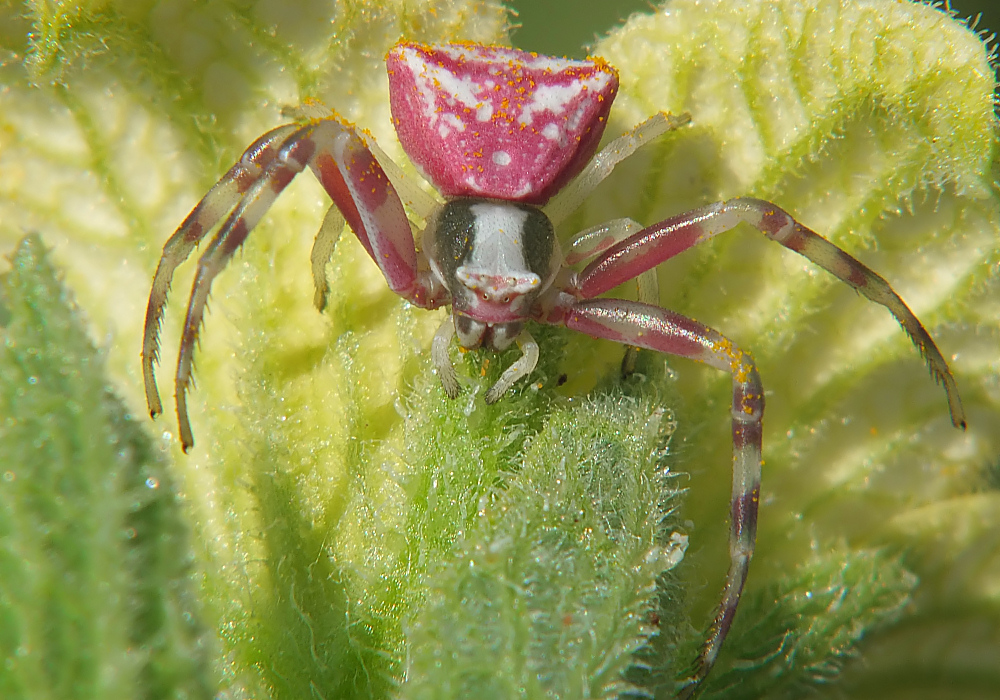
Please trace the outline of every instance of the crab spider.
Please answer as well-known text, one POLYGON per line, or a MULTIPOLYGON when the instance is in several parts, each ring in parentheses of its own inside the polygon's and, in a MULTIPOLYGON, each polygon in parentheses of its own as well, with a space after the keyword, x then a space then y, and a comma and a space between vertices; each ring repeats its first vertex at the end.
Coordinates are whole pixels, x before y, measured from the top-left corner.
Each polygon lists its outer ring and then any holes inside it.
POLYGON ((731 374, 733 454, 730 549, 731 561, 720 602, 691 675, 680 683, 680 697, 695 696, 712 667, 732 624, 754 550, 760 485, 764 397, 759 373, 750 354, 710 327, 658 306, 655 266, 743 222, 828 271, 894 315, 944 387, 955 427, 966 425, 956 385, 945 360, 922 324, 883 278, 772 203, 747 197, 709 205, 645 227, 624 218, 578 234, 565 256, 553 229, 624 159, 645 143, 688 121, 661 113, 597 151, 619 83, 615 69, 600 59, 574 61, 473 44, 431 46, 403 42, 387 53, 390 103, 397 134, 412 162, 445 199, 443 205, 412 185, 393 184, 385 172, 399 172, 357 130, 334 115, 281 126, 260 137, 191 212, 164 247, 149 297, 142 354, 146 397, 152 417, 163 411, 154 378, 159 328, 173 271, 218 224, 222 223, 200 256, 183 329, 175 379, 181 445, 186 452, 194 443, 186 406, 194 350, 212 283, 288 183, 303 169, 310 168, 334 202, 318 233, 312 255, 317 307, 323 309, 327 289, 324 269, 345 220, 380 269, 390 289, 414 305, 430 309, 451 304, 452 312, 432 340, 431 356, 446 394, 453 399, 460 390, 447 350, 454 337, 462 347, 504 349, 516 343, 523 353, 488 391, 484 399, 491 404, 535 368, 539 349, 525 323, 561 324, 599 338, 697 360, 731 374), (598 297, 630 279, 639 282, 638 301, 598 297), (417 247, 398 189, 418 216, 427 221, 417 247), (569 266, 590 259, 580 273, 569 266))

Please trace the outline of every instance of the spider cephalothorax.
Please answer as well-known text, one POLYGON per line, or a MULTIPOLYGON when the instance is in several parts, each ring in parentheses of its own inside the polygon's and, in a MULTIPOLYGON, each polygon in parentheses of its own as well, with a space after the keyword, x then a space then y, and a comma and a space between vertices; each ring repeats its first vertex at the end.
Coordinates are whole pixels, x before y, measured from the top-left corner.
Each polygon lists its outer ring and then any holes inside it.
POLYGON ((424 45, 402 42, 387 54, 391 108, 398 136, 411 160, 446 201, 441 205, 415 187, 407 188, 408 204, 427 224, 417 249, 401 198, 373 151, 378 151, 353 127, 335 116, 278 127, 259 138, 199 203, 167 243, 152 284, 146 319, 142 359, 147 399, 153 417, 162 411, 153 373, 160 325, 172 273, 210 231, 222 222, 200 258, 183 331, 175 381, 181 443, 186 452, 194 443, 185 407, 194 350, 211 284, 295 173, 310 167, 334 202, 316 238, 313 260, 317 307, 323 308, 327 289, 324 268, 345 219, 396 294, 423 308, 451 305, 453 314, 439 329, 432 343, 431 355, 448 397, 458 396, 459 385, 446 349, 455 337, 461 346, 503 349, 516 342, 523 354, 486 393, 486 402, 497 402, 513 384, 533 371, 539 351, 526 323, 562 324, 593 336, 697 360, 732 374, 733 464, 731 562, 720 604, 692 675, 683 681, 680 695, 694 696, 713 665, 735 615, 754 548, 760 487, 763 388, 753 358, 717 331, 660 307, 653 269, 662 262, 743 222, 830 272, 868 298, 890 309, 946 389, 953 424, 964 428, 964 416, 953 377, 928 332, 884 279, 771 203, 746 197, 709 205, 645 227, 621 218, 577 234, 563 254, 554 229, 616 166, 642 144, 687 121, 660 113, 596 152, 618 87, 617 71, 600 59, 575 61, 474 44, 424 45), (597 297, 633 278, 639 282, 638 301, 597 297), (580 273, 571 266, 590 258, 580 273))

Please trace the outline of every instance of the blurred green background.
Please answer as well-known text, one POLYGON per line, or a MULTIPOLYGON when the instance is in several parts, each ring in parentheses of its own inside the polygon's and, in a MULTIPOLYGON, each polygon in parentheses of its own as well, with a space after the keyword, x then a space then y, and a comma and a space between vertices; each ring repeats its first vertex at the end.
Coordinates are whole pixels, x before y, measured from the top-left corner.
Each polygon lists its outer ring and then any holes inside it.
MULTIPOLYGON (((654 4, 649 0, 509 0, 507 4, 515 9, 518 15, 516 23, 522 25, 513 32, 513 42, 517 47, 546 54, 582 57, 587 53, 584 48, 632 14, 649 9, 654 4), (552 31, 553 26, 559 26, 559 31, 552 31)), ((955 0, 944 3, 936 3, 950 8, 960 18, 970 20, 982 15, 975 27, 979 30, 987 30, 986 37, 1000 31, 1000 0, 955 0)), ((989 44, 994 47, 997 40, 993 39, 989 44)))

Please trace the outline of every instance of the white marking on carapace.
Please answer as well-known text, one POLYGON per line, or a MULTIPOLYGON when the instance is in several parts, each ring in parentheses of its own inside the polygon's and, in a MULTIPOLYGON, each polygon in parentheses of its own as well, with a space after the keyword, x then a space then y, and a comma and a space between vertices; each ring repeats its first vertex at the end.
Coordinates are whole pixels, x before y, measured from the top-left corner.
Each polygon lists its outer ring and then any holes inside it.
POLYGON ((469 257, 455 272, 459 280, 467 288, 493 295, 506 293, 523 294, 537 287, 541 282, 540 278, 527 267, 523 250, 524 226, 529 214, 520 208, 500 203, 485 202, 472 205, 470 209, 474 217, 473 241, 469 257), (482 287, 486 279, 492 280, 489 290, 482 287))

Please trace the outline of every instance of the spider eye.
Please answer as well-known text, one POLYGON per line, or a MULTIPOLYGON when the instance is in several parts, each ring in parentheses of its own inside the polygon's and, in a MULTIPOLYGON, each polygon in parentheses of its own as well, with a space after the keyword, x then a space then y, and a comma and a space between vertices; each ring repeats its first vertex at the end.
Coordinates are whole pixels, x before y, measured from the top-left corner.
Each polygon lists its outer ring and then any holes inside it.
POLYGON ((510 303, 511 299, 511 298, 509 295, 504 297, 503 302, 504 304, 510 303))

